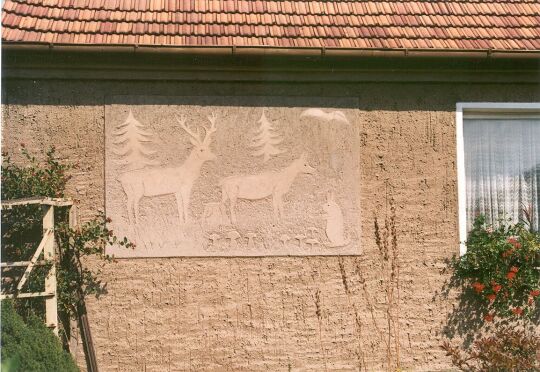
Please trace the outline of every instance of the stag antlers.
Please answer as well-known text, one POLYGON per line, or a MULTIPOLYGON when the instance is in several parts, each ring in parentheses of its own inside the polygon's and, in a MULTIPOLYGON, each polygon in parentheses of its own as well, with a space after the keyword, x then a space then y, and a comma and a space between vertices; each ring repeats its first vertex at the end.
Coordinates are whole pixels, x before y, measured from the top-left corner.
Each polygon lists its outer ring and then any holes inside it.
POLYGON ((215 126, 217 118, 216 114, 212 111, 212 115, 207 117, 211 124, 210 129, 205 126, 201 126, 205 129, 205 136, 202 141, 200 135, 198 128, 195 134, 186 124, 187 119, 183 115, 179 117, 175 115, 175 118, 182 129, 184 129, 188 134, 193 145, 197 145, 201 146, 209 144, 211 134, 216 131, 216 126, 215 126))
POLYGON ((203 144, 207 145, 210 139, 210 135, 216 131, 216 126, 215 126, 217 118, 216 114, 213 112, 212 111, 212 115, 207 117, 211 124, 211 126, 212 127, 208 128, 204 126, 203 127, 205 130, 205 138, 203 142, 203 144))

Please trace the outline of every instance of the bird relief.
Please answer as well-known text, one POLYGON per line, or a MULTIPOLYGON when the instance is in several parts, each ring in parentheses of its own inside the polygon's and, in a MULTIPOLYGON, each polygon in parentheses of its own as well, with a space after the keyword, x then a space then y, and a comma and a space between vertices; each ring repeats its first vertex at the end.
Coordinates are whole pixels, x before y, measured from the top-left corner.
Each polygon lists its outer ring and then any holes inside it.
POLYGON ((327 112, 322 109, 318 108, 312 108, 304 110, 299 117, 305 117, 318 119, 327 122, 334 121, 343 123, 350 124, 350 123, 346 116, 343 112, 338 110, 327 112))
MULTIPOLYGON (((107 127, 106 173, 113 177, 106 177, 107 207, 113 205, 113 221, 120 221, 121 228, 116 231, 124 232, 139 248, 129 256, 236 256, 353 254, 357 251, 353 243, 359 244, 359 233, 351 231, 335 195, 340 189, 342 181, 332 176, 332 169, 324 169, 322 159, 328 155, 315 147, 317 143, 331 141, 318 123, 350 123, 343 111, 327 111, 318 108, 300 109, 289 108, 291 123, 278 130, 269 109, 253 110, 258 126, 247 148, 238 145, 241 131, 248 133, 253 122, 238 123, 233 115, 220 115, 221 120, 218 129, 216 112, 195 107, 203 113, 190 114, 188 123, 187 113, 167 106, 159 118, 169 118, 166 129, 173 130, 174 139, 168 142, 189 141, 190 146, 183 149, 183 155, 176 157, 170 148, 156 143, 155 136, 156 128, 165 128, 159 125, 143 125, 152 117, 140 115, 144 120, 138 120, 130 109, 119 124, 107 127), (310 130, 295 128, 301 120, 310 130), (215 136, 227 136, 229 143, 218 140, 215 136), (175 166, 163 159, 179 159, 175 166), (251 158, 261 159, 254 162, 251 158)), ((348 212, 347 217, 359 216, 348 212)), ((347 190, 340 195, 351 195, 347 190)))

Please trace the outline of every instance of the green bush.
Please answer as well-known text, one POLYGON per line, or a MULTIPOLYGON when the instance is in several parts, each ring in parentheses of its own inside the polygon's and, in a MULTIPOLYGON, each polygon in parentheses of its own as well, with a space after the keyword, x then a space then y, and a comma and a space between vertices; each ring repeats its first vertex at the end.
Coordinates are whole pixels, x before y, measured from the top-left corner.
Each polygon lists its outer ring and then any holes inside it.
POLYGON ((473 347, 466 350, 462 350, 445 342, 442 347, 452 359, 452 363, 461 370, 469 372, 494 371, 540 371, 540 341, 534 333, 522 330, 517 330, 510 327, 501 327, 495 330, 494 335, 482 337, 478 339, 474 342, 473 347))
POLYGON ((495 316, 500 317, 517 317, 531 315, 540 302, 540 271, 538 270, 540 253, 540 233, 530 230, 524 223, 512 224, 507 224, 501 221, 498 228, 487 225, 484 216, 480 216, 474 221, 474 225, 468 236, 466 254, 456 259, 453 264, 456 277, 468 286, 469 290, 476 296, 484 302, 489 312, 484 320, 491 322, 495 316))
POLYGON ((540 253, 540 233, 531 229, 531 224, 524 221, 516 224, 500 221, 498 226, 491 226, 487 224, 484 216, 478 216, 468 236, 466 254, 452 261, 453 275, 452 285, 463 286, 460 304, 463 308, 460 321, 469 321, 464 328, 467 332, 473 332, 469 326, 478 324, 477 315, 484 314, 479 326, 485 326, 484 333, 478 333, 472 346, 457 347, 446 341, 441 346, 452 360, 452 364, 461 370, 470 372, 483 371, 540 371, 540 342, 535 330, 538 326, 537 319, 540 302, 540 271, 538 270, 540 253))
MULTIPOLYGON (((54 148, 50 148, 43 156, 43 162, 38 161, 36 157, 29 153, 22 143, 21 152, 24 164, 15 164, 8 153, 2 152, 1 191, 1 200, 35 197, 64 197, 66 185, 69 179, 68 171, 74 167, 62 164, 58 159, 54 148)), ((40 205, 27 205, 1 211, 1 253, 2 261, 29 261, 42 238, 42 211, 40 205)), ((42 298, 29 298, 17 300, 14 305, 18 313, 25 318, 31 314, 44 315, 44 302, 42 298)), ((44 279, 50 267, 39 266, 34 269, 22 291, 29 292, 44 292, 44 279)), ((25 267, 21 268, 10 268, 2 271, 3 277, 16 277, 23 274, 25 267)), ((2 288, 3 292, 12 293, 16 291, 17 281, 2 281, 2 288)), ((55 221, 64 221, 67 217, 67 211, 56 207, 55 214, 55 221)))
MULTIPOLYGON (((106 246, 116 244, 130 248, 135 246, 126 239, 119 240, 106 225, 111 221, 101 214, 86 223, 73 228, 68 225, 68 210, 64 208, 55 208, 56 269, 57 273, 58 308, 60 321, 59 334, 66 347, 69 338, 70 326, 69 319, 75 319, 86 312, 84 302, 87 295, 100 295, 106 293, 106 284, 99 279, 100 269, 91 269, 82 264, 89 255, 110 262, 113 258, 105 254, 106 246)), ((21 153, 25 162, 20 164, 13 162, 8 153, 3 153, 1 179, 1 200, 34 197, 66 197, 66 185, 70 178, 69 171, 77 166, 62 163, 58 158, 54 147, 45 152, 41 162, 24 147, 21 143, 21 153)), ((29 205, 1 211, 1 256, 3 261, 15 261, 30 260, 42 237, 42 211, 40 206, 29 205)), ((13 302, 17 313, 25 319, 33 315, 45 318, 44 298, 22 298, 13 302)), ((46 265, 34 268, 22 291, 27 292, 44 292, 44 280, 50 268, 46 265)), ((20 267, 1 271, 4 277, 13 278, 20 277, 25 269, 20 267)), ((2 282, 2 291, 10 293, 16 292, 16 280, 2 282)))
POLYGON ((61 372, 68 371, 79 371, 70 354, 63 350, 62 346, 59 340, 43 323, 43 321, 35 316, 29 316, 26 323, 15 311, 10 301, 2 301, 1 318, 2 327, 1 332, 1 346, 2 370, 7 372, 22 371, 43 372, 57 371, 61 372))

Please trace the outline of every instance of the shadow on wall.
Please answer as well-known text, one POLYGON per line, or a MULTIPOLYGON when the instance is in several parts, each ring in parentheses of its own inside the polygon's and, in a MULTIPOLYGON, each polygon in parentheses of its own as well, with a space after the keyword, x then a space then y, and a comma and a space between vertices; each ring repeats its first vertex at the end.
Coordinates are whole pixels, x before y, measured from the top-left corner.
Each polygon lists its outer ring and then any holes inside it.
POLYGON ((537 74, 537 62, 533 59, 474 59, 358 58, 322 58, 293 56, 279 57, 178 55, 137 53, 136 57, 131 53, 95 53, 29 52, 12 50, 2 54, 3 83, 3 102, 11 104, 77 105, 104 105, 108 95, 183 95, 206 96, 210 95, 279 96, 304 96, 357 97, 364 110, 408 111, 415 110, 455 111, 455 101, 526 101, 538 96, 537 84, 532 84, 537 74), (527 75, 531 77, 518 89, 510 89, 506 83, 527 75), (40 67, 36 69, 36 61, 40 67))
MULTIPOLYGON (((443 328, 443 335, 451 340, 458 338, 462 340, 461 345, 464 349, 470 348, 475 340, 484 333, 487 324, 484 318, 488 313, 486 306, 480 300, 478 296, 474 294, 472 288, 465 286, 465 283, 453 274, 445 283, 440 294, 435 295, 434 297, 441 296, 454 305, 447 317, 447 321, 443 328), (456 299, 455 295, 455 291, 460 291, 456 299)), ((540 308, 536 308, 530 319, 532 324, 540 324, 540 308)), ((447 260, 447 268, 445 272, 452 270, 451 265, 451 261, 447 260)), ((502 321, 506 324, 508 320, 502 321)))
MULTIPOLYGON (((443 328, 443 335, 452 340, 457 337, 462 339, 463 347, 468 348, 473 342, 476 336, 485 323, 484 316, 488 313, 478 297, 471 291, 465 288, 464 282, 452 275, 445 283, 441 292, 441 296, 448 300, 452 299, 452 292, 460 291, 456 301, 453 301, 453 307, 447 318, 447 322, 443 328)), ((444 270, 447 272, 451 270, 451 261, 447 259, 448 268, 444 270)))
MULTIPOLYGON (((340 108, 357 108, 368 111, 382 110, 403 112, 414 111, 428 111, 455 112, 455 102, 464 101, 509 101, 530 100, 530 96, 536 93, 525 89, 517 91, 502 86, 484 85, 478 84, 473 91, 468 85, 460 84, 451 85, 433 83, 429 84, 411 83, 328 83, 224 82, 210 82, 206 81, 190 82, 84 80, 25 80, 5 79, 2 89, 3 103, 15 105, 77 105, 100 106, 113 103, 136 105, 128 96, 182 97, 187 95, 203 97, 212 96, 248 96, 253 98, 251 102, 234 102, 239 106, 268 107, 288 107, 289 97, 345 97, 357 99, 358 104, 340 108), (281 97, 282 101, 268 102, 263 99, 268 96, 281 97), (499 92, 513 91, 517 96, 510 98, 499 92), (120 100, 117 96, 125 96, 125 101, 120 100)), ((307 102, 303 105, 295 101, 297 107, 313 107, 313 102, 307 102)), ((317 106, 326 107, 324 100, 317 106)), ((232 102, 222 102, 226 107, 232 102)), ((140 101, 142 105, 151 103, 140 101)))

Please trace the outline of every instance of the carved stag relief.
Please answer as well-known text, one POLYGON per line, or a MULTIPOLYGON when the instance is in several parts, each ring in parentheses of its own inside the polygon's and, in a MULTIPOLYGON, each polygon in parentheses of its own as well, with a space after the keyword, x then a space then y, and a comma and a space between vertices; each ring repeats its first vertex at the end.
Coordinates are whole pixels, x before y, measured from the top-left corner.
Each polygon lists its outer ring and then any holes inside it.
MULTIPOLYGON (((211 126, 199 125, 195 131, 187 123, 186 117, 173 115, 180 130, 186 135, 191 145, 179 166, 166 165, 169 161, 160 159, 153 131, 138 120, 130 110, 125 120, 111 131, 112 152, 117 169, 115 178, 124 196, 125 210, 118 212, 125 217, 129 226, 124 231, 145 250, 141 255, 160 256, 159 250, 168 249, 166 255, 260 255, 283 254, 350 254, 351 236, 358 242, 358 232, 347 231, 349 225, 336 197, 335 181, 328 179, 328 170, 318 169, 317 162, 316 148, 308 148, 309 152, 290 151, 297 138, 283 136, 266 109, 261 110, 254 136, 248 144, 249 152, 245 155, 254 157, 251 168, 263 170, 238 172, 233 162, 224 162, 223 145, 216 145, 217 150, 211 151, 212 139, 216 132, 221 135, 222 131, 217 131, 217 115, 213 112, 207 119, 211 126), (328 192, 323 191, 304 197, 305 183, 315 185, 331 185, 328 192), (299 220, 298 206, 305 204, 306 198, 310 200, 309 223, 299 220), (163 213, 164 199, 175 203, 176 216, 172 219, 163 213), (213 169, 212 173, 204 177, 205 193, 201 193, 201 184, 197 182, 203 169, 213 169), (273 224, 251 217, 254 210, 272 217, 273 224), (298 207, 288 209, 287 205, 292 202, 298 207), (190 205, 190 200, 197 200, 195 206, 190 205), (215 166, 204 166, 211 161, 215 166), (141 212, 145 218, 141 222, 141 212), (310 226, 314 221, 317 226, 310 226)), ((334 122, 351 125, 344 112, 314 108, 301 111, 297 117, 327 123, 334 122)))
POLYGON ((171 194, 175 195, 180 223, 189 222, 189 207, 192 188, 195 181, 199 176, 202 165, 207 161, 215 160, 215 156, 210 149, 210 137, 216 130, 216 115, 207 118, 212 123, 210 128, 203 127, 205 131, 205 138, 201 139, 199 132, 195 133, 188 128, 185 117, 176 118, 180 126, 188 135, 193 148, 184 163, 178 167, 144 168, 125 172, 118 177, 127 198, 127 210, 130 223, 139 223, 139 204, 142 197, 151 197, 171 194))

